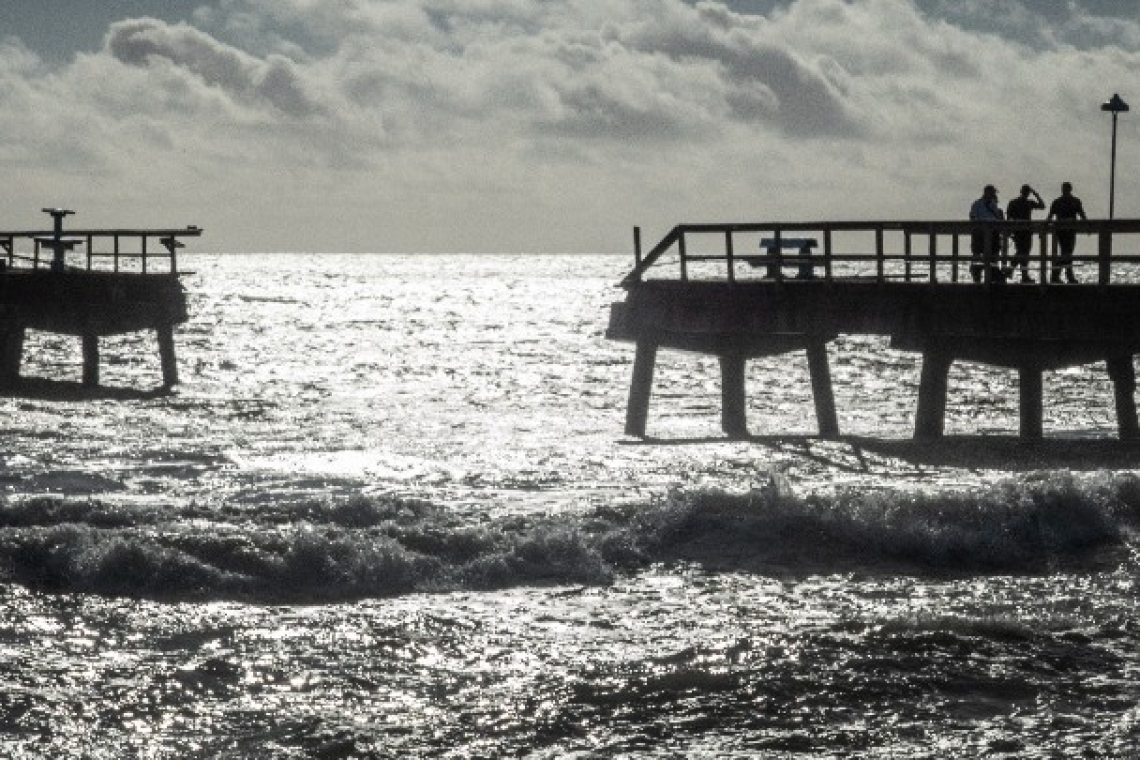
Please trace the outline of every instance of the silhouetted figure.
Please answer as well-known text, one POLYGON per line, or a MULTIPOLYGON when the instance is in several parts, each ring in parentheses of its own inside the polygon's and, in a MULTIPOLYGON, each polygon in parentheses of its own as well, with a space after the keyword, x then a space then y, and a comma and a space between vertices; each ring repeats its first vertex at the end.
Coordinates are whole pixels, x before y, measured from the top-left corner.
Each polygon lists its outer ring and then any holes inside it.
MULTIPOLYGON (((1006 218, 1010 220, 1031 221, 1033 211, 1046 208, 1041 196, 1030 185, 1026 184, 1021 187, 1020 195, 1009 202, 1006 211, 1006 218)), ((1032 247, 1033 234, 1029 231, 1017 231, 1012 234, 1014 245, 1014 254, 1012 262, 1012 270, 1021 269, 1021 282, 1034 282, 1029 274, 1029 260, 1032 247)))
MULTIPOLYGON (((1055 235, 1060 253, 1052 266, 1051 283, 1061 283, 1061 273, 1064 269, 1068 283, 1077 283, 1072 267, 1076 238, 1076 230, 1056 230, 1055 235)), ((1064 182, 1062 186, 1062 195, 1054 200, 1050 206, 1046 221, 1059 220, 1087 220, 1082 201, 1072 194, 1072 183, 1064 182)))
MULTIPOLYGON (((975 231, 971 237, 971 250, 974 261, 970 267, 971 276, 976 283, 982 282, 986 266, 991 267, 991 277, 998 280, 1004 280, 1004 274, 993 266, 994 259, 1000 248, 1000 232, 994 231, 975 231)), ((982 196, 975 201, 970 208, 969 217, 971 221, 1000 221, 1005 217, 998 203, 998 191, 994 185, 985 185, 982 196)))

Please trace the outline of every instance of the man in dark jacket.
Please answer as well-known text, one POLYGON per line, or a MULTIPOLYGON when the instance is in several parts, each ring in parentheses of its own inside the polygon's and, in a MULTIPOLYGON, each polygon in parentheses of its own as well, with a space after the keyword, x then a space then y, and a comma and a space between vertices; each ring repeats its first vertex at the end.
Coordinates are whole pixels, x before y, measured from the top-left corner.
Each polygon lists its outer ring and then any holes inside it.
MULTIPOLYGON (((1065 271, 1067 281, 1072 284, 1077 282, 1072 266, 1077 231, 1071 230, 1056 230, 1055 236, 1059 250, 1059 257, 1054 261, 1050 282, 1061 283, 1061 270, 1065 271)), ((1046 221, 1058 220, 1065 221, 1080 219, 1087 220, 1082 201, 1072 194, 1072 183, 1064 182, 1062 186, 1062 195, 1054 200, 1050 207, 1046 221)))

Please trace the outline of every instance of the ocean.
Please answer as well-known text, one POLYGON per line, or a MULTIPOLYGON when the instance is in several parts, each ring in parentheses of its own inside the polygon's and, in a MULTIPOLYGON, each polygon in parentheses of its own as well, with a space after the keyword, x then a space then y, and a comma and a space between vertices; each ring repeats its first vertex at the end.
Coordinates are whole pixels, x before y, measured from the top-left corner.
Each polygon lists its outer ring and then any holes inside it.
POLYGON ((728 441, 720 431, 719 367, 705 356, 661 352, 645 441, 622 435, 634 347, 604 339, 609 304, 625 296, 615 285, 633 264, 629 256, 184 255, 191 319, 175 333, 182 384, 164 395, 153 334, 104 340, 101 391, 82 391, 79 340, 38 333, 27 338, 23 393, 1 397, 4 432, 0 463, 0 755, 13 758, 1140 758, 1140 621, 1135 613, 1140 560, 1140 446, 1117 443, 1112 389, 1102 365, 1046 373, 1045 441, 1019 441, 1016 373, 963 363, 952 369, 945 441, 912 441, 920 361, 875 337, 843 336, 829 347, 842 439, 818 439, 805 357, 797 353, 748 363, 749 439, 728 441))

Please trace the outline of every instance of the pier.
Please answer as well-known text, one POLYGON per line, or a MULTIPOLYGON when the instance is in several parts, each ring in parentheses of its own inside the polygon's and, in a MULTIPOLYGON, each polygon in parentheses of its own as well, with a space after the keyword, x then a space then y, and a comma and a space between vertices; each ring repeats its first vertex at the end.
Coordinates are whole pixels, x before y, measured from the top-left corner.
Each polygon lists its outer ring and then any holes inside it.
POLYGON ((716 356, 720 363, 723 431, 731 437, 747 437, 746 361, 751 358, 806 351, 819 436, 838 437, 840 432, 828 357, 829 344, 840 334, 884 335, 893 349, 921 354, 921 375, 915 419, 915 437, 935 439, 944 435, 950 367, 958 360, 1016 369, 1019 377, 1020 436, 1029 440, 1043 437, 1043 371, 1101 362, 1113 383, 1119 435, 1123 440, 1140 438, 1135 397, 1134 356, 1140 352, 1140 255, 1124 247, 1140 229, 1140 219, 1060 222, 802 222, 742 224, 687 224, 675 226, 649 252, 642 253, 640 230, 635 229, 635 265, 622 281, 627 298, 612 305, 606 338, 636 344, 625 426, 626 434, 645 438, 657 352, 665 348, 716 356), (1032 283, 1004 277, 1010 254, 1004 243, 1012 232, 1028 232, 1035 238, 1030 267, 1032 283), (1076 232, 1078 243, 1074 261, 1079 283, 1054 282, 1057 232, 1076 232), (971 239, 984 240, 979 256, 971 254, 971 239))
POLYGON ((187 305, 177 266, 177 251, 185 245, 180 239, 200 236, 201 230, 194 226, 178 229, 64 229, 64 221, 75 212, 65 209, 43 209, 53 219, 50 230, 0 231, 0 388, 18 387, 26 332, 33 330, 76 336, 82 341, 82 384, 90 388, 99 384, 99 340, 106 336, 148 330, 155 331, 161 366, 162 388, 167 389, 179 382, 173 328, 187 319, 187 305))

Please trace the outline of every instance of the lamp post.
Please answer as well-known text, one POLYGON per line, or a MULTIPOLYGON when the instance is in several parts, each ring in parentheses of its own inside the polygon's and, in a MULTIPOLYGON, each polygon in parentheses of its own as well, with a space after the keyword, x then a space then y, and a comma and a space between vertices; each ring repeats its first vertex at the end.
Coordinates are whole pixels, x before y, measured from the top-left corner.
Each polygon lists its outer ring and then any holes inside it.
POLYGON ((1112 132, 1110 182, 1109 219, 1113 219, 1114 213, 1115 174, 1116 152, 1117 119, 1119 114, 1129 111, 1129 106, 1118 94, 1114 94, 1111 99, 1101 105, 1101 111, 1112 112, 1112 132))

